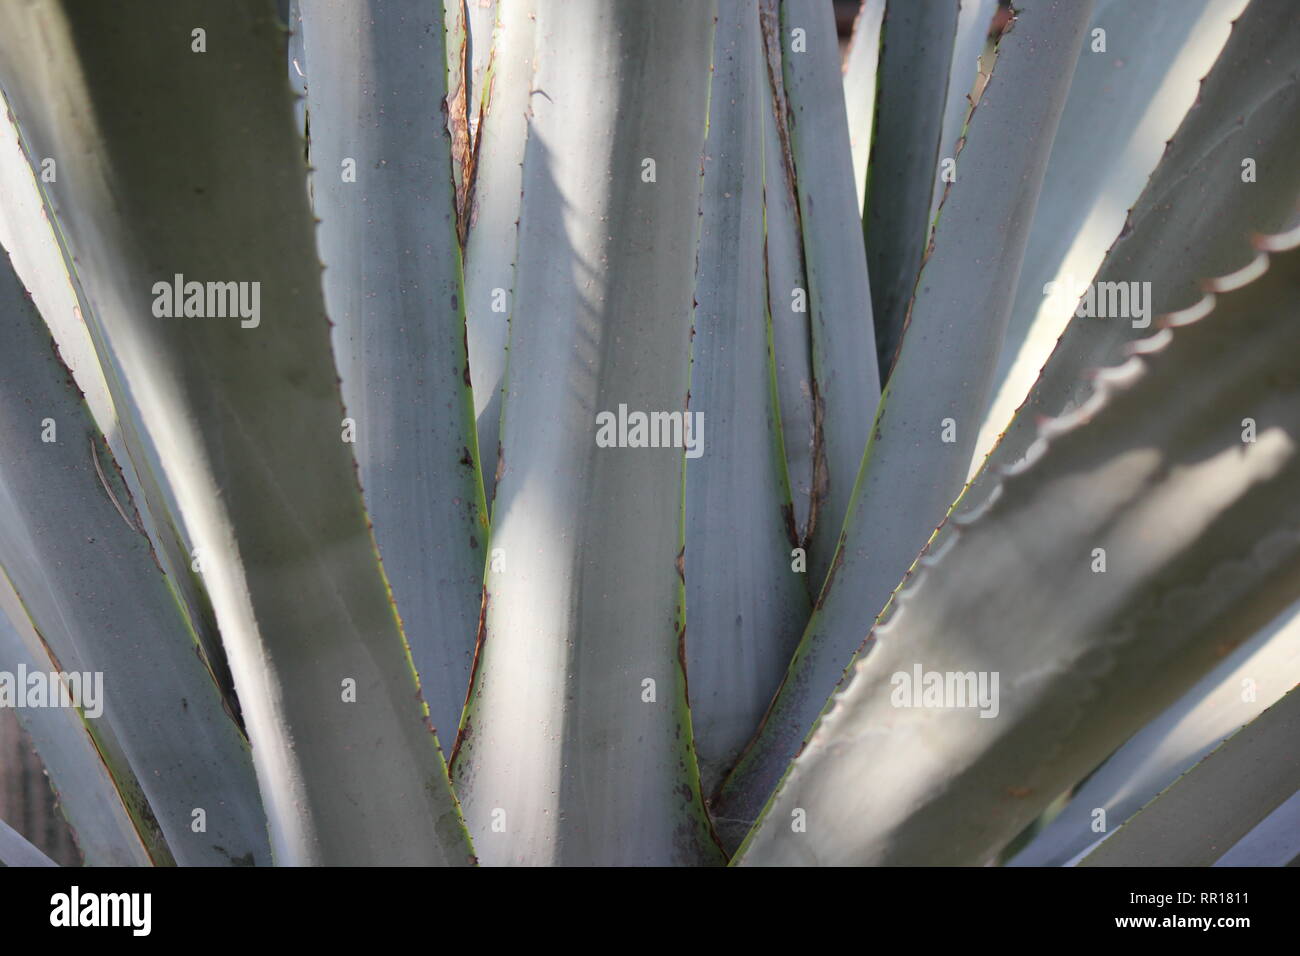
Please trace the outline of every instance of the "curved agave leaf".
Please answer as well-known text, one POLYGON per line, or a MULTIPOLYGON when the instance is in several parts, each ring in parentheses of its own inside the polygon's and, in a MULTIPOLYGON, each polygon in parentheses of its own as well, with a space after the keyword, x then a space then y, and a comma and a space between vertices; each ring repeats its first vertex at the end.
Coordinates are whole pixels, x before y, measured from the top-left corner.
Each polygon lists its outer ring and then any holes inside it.
MULTIPOLYGON (((488 863, 719 863, 700 795, 682 672, 683 453, 681 447, 607 447, 615 436, 606 416, 681 412, 687 400, 691 308, 699 202, 714 5, 693 0, 542 0, 537 4, 535 92, 525 160, 514 312, 528 318, 511 329, 511 350, 530 359, 510 366, 504 412, 503 464, 494 505, 493 548, 477 668, 452 770, 479 853, 488 863)), ((709 433, 693 430, 707 456, 709 433)))
POLYGON ((1230 738, 1123 825, 1082 860, 1080 866, 1210 866, 1260 823, 1300 793, 1300 756, 1295 745, 1300 736, 1300 688, 1295 689, 1230 738))
POLYGON ((1079 300, 1085 282, 1093 276, 1158 161, 1165 146, 1196 97, 1199 81, 1211 68, 1246 0, 1210 3, 1205 0, 1150 0, 1140 3, 1110 0, 1098 4, 1076 70, 1048 167, 995 376, 999 385, 990 403, 972 461, 972 473, 995 443, 1028 391, 1079 300))
POLYGON ((324 0, 306 6, 303 19, 306 52, 314 66, 309 92, 314 208, 319 219, 318 244, 325 267, 323 284, 345 405, 352 420, 361 482, 381 557, 434 723, 448 742, 455 738, 468 685, 479 621, 488 524, 480 477, 465 341, 464 315, 449 137, 444 127, 424 121, 429 106, 445 96, 442 48, 427 39, 440 28, 436 11, 398 13, 382 1, 324 0))
MULTIPOLYGON (((87 866, 145 866, 154 862, 118 788, 133 790, 136 807, 148 806, 138 784, 122 760, 115 779, 80 712, 73 708, 55 707, 16 707, 16 717, 31 739, 45 767, 60 808, 72 830, 87 866)), ((23 666, 28 674, 58 672, 7 578, 0 574, 0 668, 14 674, 23 666)), ((164 859, 172 861, 163 839, 143 827, 164 859)))
POLYGON ((53 867, 58 866, 36 847, 29 842, 19 833, 0 819, 0 866, 9 867, 53 867))
POLYGON ((533 91, 533 60, 535 7, 534 0, 513 0, 501 9, 491 64, 482 98, 482 127, 479 134, 474 184, 470 195, 464 261, 465 303, 468 354, 472 376, 478 441, 487 503, 494 501, 499 451, 502 385, 507 363, 510 305, 513 294, 523 162, 528 130, 527 116, 533 91))
MULTIPOLYGON (((880 382, 886 382, 894 364, 930 235, 931 194, 934 186, 959 12, 957 0, 891 0, 886 7, 882 32, 875 128, 868 170, 863 220, 867 265, 872 278, 871 303, 880 382)), ((970 258, 972 246, 963 253, 970 258)))
POLYGON ((998 69, 970 126, 958 183, 951 187, 936 230, 934 251, 919 280, 912 310, 912 338, 905 339, 897 368, 886 387, 832 570, 780 691, 751 746, 728 779, 716 804, 722 818, 751 821, 844 671, 844 667, 900 579, 960 491, 976 430, 968 411, 981 407, 987 392, 1055 122, 1059 117, 1088 14, 1086 3, 1043 7, 1025 4, 1014 31, 1004 36, 998 69), (1002 238, 987 260, 970 254, 991 230, 1002 238), (998 189, 1001 182, 1015 183, 1015 189, 998 189))
POLYGON ((1196 101, 1183 120, 1090 285, 1094 302, 1081 301, 1023 403, 955 508, 958 513, 979 509, 997 483, 997 471, 1021 460, 1036 438, 1038 419, 1057 416, 1085 401, 1092 387, 1080 370, 1105 367, 1122 360, 1125 345, 1147 334, 1152 316, 1183 309, 1197 301, 1202 276, 1227 274, 1251 262, 1245 240, 1250 234, 1276 232, 1287 227, 1294 197, 1300 192, 1300 165, 1293 160, 1300 150, 1300 73, 1293 68, 1300 45, 1300 9, 1286 0, 1253 0, 1233 26, 1223 50, 1200 87, 1196 101))
POLYGON ((55 157, 30 156, 12 113, 1 95, 7 119, 0 123, 0 179, 6 186, 0 193, 1 245, 10 250, 14 269, 26 284, 49 329, 119 467, 160 565, 179 597, 198 636, 203 654, 229 703, 236 706, 228 668, 208 597, 198 575, 191 570, 192 550, 154 447, 143 428, 137 403, 123 383, 122 374, 96 314, 87 301, 72 259, 35 171, 57 178, 58 166, 55 157))
POLYGON ((281 863, 467 863, 471 853, 376 555, 347 445, 340 440, 341 403, 335 378, 304 178, 303 145, 294 127, 284 31, 269 0, 213 8, 196 0, 120 8, 44 0, 0 7, 0 75, 33 142, 71 173, 51 190, 53 206, 175 486, 182 512, 197 544, 249 731, 275 857, 281 863), (240 301, 190 297, 191 315, 167 308, 176 276, 193 283, 239 283, 240 301), (96 42, 111 31, 116 43, 96 42))
POLYGON ((1271 705, 1300 680, 1300 605, 1295 606, 1222 660, 1180 700, 1139 731, 1094 771, 1060 811, 1008 865, 1019 866, 1065 865, 1082 854, 1106 832, 1112 832, 1226 738, 1271 705))
POLYGON ((193 632, 154 556, 123 481, 67 369, 59 359, 36 311, 6 259, 0 263, 0 329, 6 343, 0 392, 0 564, 54 660, 79 676, 85 716, 112 726, 178 863, 205 865, 269 862, 261 808, 246 744, 200 654, 193 632), (200 809, 204 828, 194 828, 200 809))
POLYGON ((1219 658, 1300 595, 1300 502, 1293 493, 1300 476, 1300 233, 1261 240, 1252 270, 1209 283, 1211 294, 1188 313, 1175 313, 1121 365, 1098 376, 1096 398, 1071 416, 1048 424, 1030 460, 1009 473, 983 514, 960 522, 943 551, 921 561, 922 571, 900 587, 888 623, 877 625, 738 855, 744 863, 984 864, 1053 800, 1200 678, 1219 658), (1242 433, 1243 417, 1257 422, 1258 434, 1242 433))
POLYGON ((843 201, 853 190, 853 174, 833 9, 819 0, 782 0, 778 36, 776 22, 763 6, 762 22, 770 58, 780 49, 790 148, 794 169, 808 286, 807 301, 812 351, 812 392, 816 449, 814 473, 811 537, 808 544, 808 573, 814 587, 823 580, 830 565, 880 392, 879 382, 869 360, 874 351, 871 297, 858 213, 843 201))
POLYGON ((868 162, 871 153, 877 101, 877 88, 883 18, 887 0, 863 0, 853 25, 849 48, 845 58, 843 75, 844 91, 854 175, 859 208, 863 208, 865 202, 868 162))
POLYGON ((788 501, 779 454, 779 421, 769 368, 766 289, 763 262, 763 120, 769 109, 759 24, 749 0, 720 0, 716 25, 702 197, 690 387, 691 409, 701 411, 715 440, 701 457, 686 461, 686 543, 685 556, 687 668, 692 722, 704 793, 717 785, 749 738, 776 689, 808 617, 809 601, 803 578, 792 570, 789 538, 781 504, 788 501))

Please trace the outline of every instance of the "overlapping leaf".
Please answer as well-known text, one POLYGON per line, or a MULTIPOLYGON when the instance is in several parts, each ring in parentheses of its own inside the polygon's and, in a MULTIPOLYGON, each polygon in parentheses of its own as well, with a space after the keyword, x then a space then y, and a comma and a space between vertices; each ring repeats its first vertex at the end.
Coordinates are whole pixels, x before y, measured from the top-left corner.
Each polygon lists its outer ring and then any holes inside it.
POLYGON ((886 624, 877 625, 738 856, 744 863, 977 864, 986 862, 1049 803, 1187 689, 1219 659, 1300 595, 1300 504, 1293 493, 1300 471, 1300 232, 1261 240, 1251 269, 1210 283, 1211 293, 1189 312, 1175 314, 1123 364, 1099 376, 1095 398, 1069 417, 1046 425, 1029 461, 1005 476, 985 511, 960 521, 943 550, 923 560, 920 572, 901 587, 886 624), (1248 417, 1258 430, 1242 432, 1248 417))
MULTIPOLYGON (((640 447, 615 423, 629 413, 681 416, 686 408, 692 298, 714 5, 693 0, 640 0, 612 5, 599 0, 541 0, 537 3, 535 80, 527 145, 514 298, 510 350, 528 361, 510 363, 485 604, 485 628, 453 773, 480 856, 486 863, 720 863, 700 797, 682 669, 683 448, 680 430, 674 447, 640 447)), ((693 431, 709 454, 708 410, 703 431, 693 431)))
POLYGON ((703 788, 708 794, 739 755, 775 691, 810 611, 804 575, 792 570, 791 547, 783 505, 789 502, 779 455, 779 420, 769 367, 767 302, 763 255, 763 126, 769 103, 759 22, 747 0, 719 0, 710 92, 709 130, 704 171, 690 386, 691 408, 703 414, 710 443, 686 463, 686 635, 691 714, 703 788))
POLYGON ((951 186, 940 216, 932 253, 920 277, 900 360, 885 390, 833 566, 790 669, 758 735, 726 783, 718 805, 720 815, 743 825, 757 812, 892 591, 960 491, 977 429, 972 409, 981 408, 988 390, 1055 124, 1059 117, 1087 19, 1087 5, 1025 5, 1014 31, 1004 37, 999 66, 968 132, 959 181, 951 186), (972 253, 991 231, 1000 240, 987 257, 972 253), (993 188, 993 183, 1015 183, 1015 188, 993 188))
POLYGON ((1300 793, 1300 757, 1295 744, 1300 735, 1300 689, 1295 689, 1233 736, 1139 812, 1082 861, 1082 866, 1209 866, 1262 821, 1300 793))
POLYGON ((435 727, 446 744, 453 742, 469 681, 481 605, 481 582, 488 540, 488 521, 480 477, 465 338, 465 315, 453 185, 451 137, 444 127, 424 121, 429 105, 445 96, 443 53, 428 37, 439 25, 432 12, 422 24, 413 10, 404 17, 384 2, 324 1, 307 5, 303 18, 306 52, 314 66, 309 92, 313 189, 326 308, 334 324, 332 334, 367 510, 435 727))
POLYGON ((247 746, 202 658, 193 632, 154 556, 117 467, 34 308, 7 261, 0 262, 0 328, 9 347, 0 381, 0 563, 57 671, 77 672, 85 694, 98 687, 89 726, 101 718, 113 730, 133 775, 149 801, 148 809, 136 807, 137 817, 151 811, 178 863, 215 865, 269 863, 263 820, 247 746))
MULTIPOLYGON (((1097 5, 1076 70, 1048 168, 995 377, 996 383, 973 459, 978 466, 1025 397, 1078 302, 1084 283, 1091 279, 1161 157, 1164 148, 1195 99, 1200 81, 1210 70, 1246 0, 1210 3, 1205 0, 1149 0, 1141 3, 1107 0, 1097 5)), ((1208 129, 1202 144, 1214 141, 1208 129)))
MULTIPOLYGON (((777 20, 766 3, 759 5, 770 59, 779 48, 790 154, 792 158, 807 281, 806 304, 811 341, 813 410, 815 431, 812 522, 807 551, 809 579, 814 590, 829 569, 879 395, 880 383, 868 358, 874 352, 871 294, 857 211, 842 198, 853 194, 853 171, 833 10, 819 0, 782 0, 777 20)), ((781 321, 782 310, 773 312, 773 322, 781 321)))
POLYGON ((533 91, 533 60, 535 9, 532 0, 514 0, 501 10, 490 67, 481 99, 482 124, 476 149, 475 179, 469 199, 464 265, 466 329, 484 486, 489 506, 494 498, 500 441, 501 395, 506 366, 522 182, 522 166, 529 126, 527 118, 533 91))
POLYGON ((1016 866, 1068 865, 1128 819, 1218 745, 1300 682, 1300 605, 1296 605, 1225 658, 1178 702, 1145 726, 1094 771, 1053 819, 1009 863, 1016 866))
POLYGON ((242 704, 276 860, 283 863, 466 863, 471 853, 368 529, 349 446, 341 440, 341 409, 306 192, 302 142, 295 129, 284 30, 269 0, 213 8, 194 1, 109 8, 46 0, 0 10, 0 76, 35 147, 69 172, 50 193, 92 304, 96 307, 170 476, 196 544, 242 704), (176 282, 235 283, 238 308, 224 285, 195 309, 167 308, 176 282))
MULTIPOLYGON (((146 808, 147 802, 124 758, 117 763, 116 774, 111 772, 102 753, 121 749, 105 745, 102 732, 98 744, 78 709, 61 707, 21 707, 14 712, 39 754, 62 812, 73 833, 87 866, 139 866, 151 864, 151 850, 165 863, 173 860, 160 834, 144 820, 139 831, 126 804, 146 808)), ((0 578, 0 667, 14 675, 24 666, 28 674, 58 672, 7 578, 0 578)))
POLYGON ((886 381, 896 358, 930 232, 931 195, 934 190, 959 10, 958 0, 890 0, 885 9, 880 52, 875 127, 868 168, 863 218, 867 261, 872 280, 872 306, 880 381, 886 381))

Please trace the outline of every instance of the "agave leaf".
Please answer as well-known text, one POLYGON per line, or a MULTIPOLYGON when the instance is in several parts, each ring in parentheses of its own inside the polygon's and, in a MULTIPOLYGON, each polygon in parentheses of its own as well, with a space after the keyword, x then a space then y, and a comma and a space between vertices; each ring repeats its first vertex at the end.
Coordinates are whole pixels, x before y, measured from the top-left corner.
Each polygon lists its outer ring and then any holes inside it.
MULTIPOLYGON (((871 305, 880 382, 886 382, 894 363, 930 233, 931 194, 934 186, 959 12, 957 0, 891 0, 886 5, 881 42, 875 128, 867 174, 863 225, 868 268, 872 278, 871 305)), ((974 245, 963 253, 972 259, 974 245)))
POLYGON ((1087 4, 1044 6, 1025 4, 1013 32, 1004 36, 997 70, 971 123, 957 184, 950 188, 912 310, 911 339, 904 339, 898 366, 887 385, 832 569, 781 689, 753 743, 726 782, 717 805, 720 816, 743 822, 753 819, 893 589, 960 491, 976 429, 966 413, 984 404, 1055 122, 1059 117, 1087 18, 1087 4), (991 231, 1002 239, 987 256, 971 254, 991 231))
POLYGON ((1076 69, 1048 168, 995 377, 999 385, 990 403, 972 461, 976 469, 1023 400, 1079 300, 1085 282, 1093 276, 1172 135, 1195 98, 1200 79, 1209 71, 1245 1, 1165 0, 1137 3, 1110 0, 1098 4, 1076 69))
POLYGON ((1255 826, 1214 863, 1215 867, 1271 866, 1295 866, 1300 859, 1300 790, 1298 790, 1255 826))
MULTIPOLYGON (((89 745, 100 759, 134 829, 138 835, 149 861, 158 866, 173 866, 176 862, 140 783, 133 772, 123 747, 112 727, 105 719, 85 720, 79 711, 60 707, 59 712, 88 737, 89 745)), ((38 662, 49 660, 56 670, 84 670, 74 647, 65 649, 65 658, 57 659, 32 621, 31 617, 7 576, 0 569, 0 610, 22 644, 26 654, 38 662)), ((41 757, 52 776, 56 767, 66 765, 57 752, 50 753, 50 747, 62 742, 45 737, 46 750, 41 752, 41 757)), ((75 764, 72 775, 55 778, 56 789, 59 781, 68 780, 71 786, 77 786, 77 774, 86 768, 75 764)), ((73 759, 78 759, 83 752, 79 747, 72 746, 73 759)))
MULTIPOLYGON (((505 399, 502 465, 494 508, 493 549, 500 552, 487 571, 486 622, 453 772, 479 854, 488 863, 719 863, 701 800, 684 692, 682 548, 683 448, 602 446, 603 413, 680 413, 686 404, 696 236, 715 3, 690 0, 639 0, 615 4, 594 0, 542 0, 537 4, 535 86, 525 160, 514 310, 510 349, 530 360, 510 365, 505 399)), ((709 431, 695 432, 709 454, 709 431)))
POLYGON ((33 142, 70 172, 51 191, 54 209, 173 482, 183 515, 197 545, 246 719, 276 860, 282 863, 465 863, 471 854, 367 525, 348 444, 340 440, 341 410, 304 180, 303 146, 294 125, 285 33, 270 1, 214 7, 192 1, 124 8, 46 1, 0 8, 0 75, 33 142), (159 318, 176 274, 190 282, 243 282, 243 310, 159 318), (206 53, 194 52, 201 22, 206 53))
POLYGON ((1224 275, 1248 265, 1252 258, 1244 240, 1253 233, 1277 232, 1287 226, 1294 198, 1300 191, 1300 165, 1293 160, 1300 150, 1300 75, 1294 69, 1295 53, 1300 47, 1300 9, 1286 0, 1252 0, 1237 21, 1212 69, 1202 81, 1196 101, 1182 121, 1090 285, 1121 305, 1120 291, 1130 291, 1128 311, 1137 313, 1135 295, 1140 295, 1143 315, 1122 316, 1078 315, 1069 322, 1029 394, 962 497, 957 511, 978 510, 997 483, 997 470, 1020 461, 1035 440, 1040 418, 1055 417, 1085 401, 1092 384, 1079 370, 1104 367, 1122 360, 1125 345, 1148 334, 1152 316, 1184 309, 1197 301, 1202 276, 1224 275), (1247 160, 1253 161, 1253 181, 1244 181, 1247 160))
POLYGON ((876 626, 737 857, 746 863, 985 864, 1055 798, 1191 686, 1228 651, 1300 595, 1300 387, 1296 370, 1300 353, 1300 234, 1260 239, 1253 271, 1209 283, 1210 294, 1190 312, 1175 314, 1123 364, 1098 376, 1096 398, 1071 416, 1048 424, 1031 459, 1008 474, 983 514, 961 521, 942 551, 922 560, 920 572, 901 585, 886 624, 876 626), (1258 422, 1257 440, 1243 442, 1242 417, 1258 422), (934 673, 949 696, 930 697, 934 673))
MULTIPOLYGON (((191 569, 192 549, 152 442, 142 428, 138 404, 123 383, 121 371, 94 310, 90 306, 35 170, 45 170, 44 157, 30 155, 11 111, 0 94, 7 118, 0 125, 0 150, 4 150, 0 178, 6 185, 0 193, 0 218, 5 220, 0 243, 10 250, 13 267, 27 286, 59 348, 60 357, 68 364, 94 418, 118 464, 160 565, 179 597, 198 636, 203 655, 229 702, 234 703, 231 680, 209 601, 201 581, 191 569)), ((48 171, 57 178, 57 160, 48 171)))
POLYGON ((1139 731, 1093 772, 1061 810, 1008 865, 1020 866, 1065 865, 1098 841, 1101 832, 1111 832, 1225 739, 1300 682, 1300 606, 1295 606, 1222 660, 1180 700, 1139 731))
POLYGON ((871 152, 877 101, 877 88, 883 18, 887 0, 863 0, 853 25, 849 48, 845 58, 843 80, 853 166, 859 209, 864 208, 868 162, 871 152))
POLYGON ((196 637, 152 553, 125 485, 66 367, 59 359, 42 321, 6 259, 0 266, 0 327, 7 345, 0 394, 0 564, 54 660, 79 673, 97 673, 100 691, 84 710, 89 721, 103 719, 114 730, 178 863, 205 865, 269 862, 262 812, 246 744, 198 650, 196 637), (203 809, 205 829, 194 830, 194 810, 203 809))
MULTIPOLYGON (((87 866, 144 866, 152 864, 150 852, 119 791, 119 787, 132 789, 138 807, 148 806, 139 785, 122 761, 116 781, 80 712, 70 707, 16 707, 15 715, 31 739, 45 767, 60 809, 71 827, 87 866)), ((29 674, 57 672, 60 668, 53 663, 6 576, 0 575, 0 669, 16 674, 21 665, 29 674)), ((160 834, 155 837, 146 825, 142 829, 167 861, 172 861, 160 834)))
POLYGON ((1300 792, 1300 760, 1295 743, 1300 737, 1300 688, 1295 689, 1230 738, 1112 834, 1081 861, 1080 866, 1207 866, 1213 864, 1254 828, 1300 792))
MULTIPOLYGON (((96 422, 117 458, 128 458, 117 424, 117 413, 91 337, 81 317, 80 304, 42 198, 36 175, 25 154, 12 111, 0 92, 0 109, 5 113, 0 122, 0 192, 0 246, 7 250, 13 269, 32 298, 58 346, 60 356, 73 375, 96 422)), ((123 469, 136 495, 138 487, 129 458, 123 469)), ((37 170, 54 157, 35 157, 37 170)), ((49 170, 57 176, 57 164, 49 170)))
MULTIPOLYGON (((762 110, 765 256, 773 374, 781 420, 781 441, 791 502, 792 537, 806 549, 820 495, 814 489, 825 480, 824 457, 816 462, 818 437, 814 404, 811 330, 806 305, 807 284, 797 197, 794 186, 794 170, 786 118, 787 108, 782 77, 779 47, 765 43, 770 108, 762 110)), ((820 583, 811 574, 805 574, 806 590, 813 594, 820 583)))
POLYGON ((749 0, 720 0, 716 27, 703 186, 690 388, 691 408, 703 413, 711 435, 721 437, 700 458, 687 458, 685 575, 688 695, 704 792, 717 785, 749 738, 773 695, 808 617, 810 603, 803 577, 792 570, 791 543, 782 506, 789 501, 779 450, 779 417, 769 369, 767 300, 763 260, 763 125, 770 108, 759 24, 749 0))
MULTIPOLYGON (((992 68, 991 61, 982 65, 981 59, 990 47, 994 16, 999 7, 998 0, 960 0, 960 4, 944 103, 939 144, 939 158, 956 157, 961 137, 972 106, 972 94, 976 91, 982 67, 987 74, 992 68)), ((932 185, 928 223, 932 223, 943 198, 944 189, 943 168, 936 163, 932 185)))
POLYGON ((53 867, 58 866, 40 850, 29 842, 19 833, 2 820, 0 820, 0 866, 9 867, 53 867))
POLYGON ((325 267, 323 285, 346 406, 355 424, 356 455, 365 499, 387 575, 435 725, 449 744, 454 738, 468 686, 479 619, 488 525, 480 477, 467 357, 450 138, 445 128, 421 119, 445 95, 442 49, 427 38, 438 33, 437 11, 399 16, 382 1, 322 0, 307 7, 303 20, 306 51, 315 68, 309 91, 314 208, 319 219, 318 244, 325 267))
POLYGON ((492 59, 481 98, 482 126, 477 140, 475 178, 470 195, 464 261, 465 303, 468 351, 474 389, 475 413, 486 498, 489 504, 494 500, 499 447, 502 383, 506 368, 510 304, 512 300, 522 182, 521 171, 528 131, 527 115, 533 91, 534 0, 513 0, 501 9, 492 59))
POLYGON ((879 382, 868 358, 874 353, 870 290, 857 211, 843 201, 853 190, 853 171, 833 9, 819 0, 782 0, 778 27, 766 4, 759 9, 770 58, 779 49, 808 286, 807 303, 812 351, 812 399, 816 426, 811 537, 808 546, 808 573, 813 584, 822 581, 830 565, 879 396, 879 382))

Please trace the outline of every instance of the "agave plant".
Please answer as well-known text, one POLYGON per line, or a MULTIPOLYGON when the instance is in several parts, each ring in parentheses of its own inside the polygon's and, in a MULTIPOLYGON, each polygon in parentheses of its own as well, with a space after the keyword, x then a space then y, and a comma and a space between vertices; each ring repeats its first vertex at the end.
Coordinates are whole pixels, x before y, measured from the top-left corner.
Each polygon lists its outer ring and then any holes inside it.
MULTIPOLYGON (((1300 482, 1300 9, 1284 0, 864 0, 842 68, 830 0, 173 0, 130 3, 24 0, 0 4, 0 83, 11 111, 3 128, 0 395, 0 702, 17 707, 87 864, 1022 864, 1285 863, 1298 856, 1300 482)), ((1 827, 0 860, 40 863, 41 850, 1 827)))

